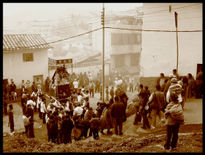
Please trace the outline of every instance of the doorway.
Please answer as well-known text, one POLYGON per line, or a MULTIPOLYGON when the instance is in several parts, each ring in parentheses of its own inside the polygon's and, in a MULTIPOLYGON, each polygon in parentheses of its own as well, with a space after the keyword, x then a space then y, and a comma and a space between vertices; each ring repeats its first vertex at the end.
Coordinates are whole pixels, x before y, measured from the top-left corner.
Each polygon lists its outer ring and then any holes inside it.
POLYGON ((37 85, 40 85, 42 89, 43 83, 43 75, 34 75, 33 77, 33 81, 34 81, 37 87, 39 86, 37 85))

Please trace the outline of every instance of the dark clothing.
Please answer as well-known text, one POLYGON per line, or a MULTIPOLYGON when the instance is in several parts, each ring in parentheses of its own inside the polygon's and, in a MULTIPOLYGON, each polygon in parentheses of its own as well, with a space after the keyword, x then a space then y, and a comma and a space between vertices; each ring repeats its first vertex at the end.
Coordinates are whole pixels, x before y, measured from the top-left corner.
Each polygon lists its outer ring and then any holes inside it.
POLYGON ((166 149, 169 149, 171 145, 172 149, 173 148, 176 148, 177 143, 178 139, 178 135, 180 124, 176 124, 174 125, 167 125, 167 138, 166 142, 164 146, 166 149), (171 141, 171 144, 170 143, 171 141))
POLYGON ((140 113, 143 119, 143 127, 141 128, 147 129, 145 128, 150 128, 149 122, 147 116, 148 111, 146 109, 145 111, 145 106, 148 101, 149 96, 147 92, 145 90, 141 90, 139 94, 139 98, 140 98, 139 104, 141 108, 140 109, 140 113))
POLYGON ((14 111, 10 110, 8 111, 9 119, 10 132, 14 132, 14 125, 13 112, 14 111))
POLYGON ((148 111, 147 111, 144 109, 141 110, 141 115, 143 119, 143 127, 141 128, 145 129, 149 129, 150 127, 149 122, 147 116, 148 111))
POLYGON ((115 126, 115 134, 120 134, 121 136, 122 132, 122 126, 123 120, 124 120, 126 116, 125 113, 125 109, 124 111, 125 107, 124 104, 121 102, 115 102, 115 103, 111 105, 111 115, 113 118, 115 126), (118 129, 119 127, 119 131, 118 129))
POLYGON ((58 129, 57 119, 53 118, 51 119, 49 119, 48 124, 48 129, 47 127, 48 131, 48 141, 50 141, 50 139, 53 143, 57 143, 58 129))
POLYGON ((45 119, 46 113, 42 113, 43 124, 47 123, 46 122, 45 119))
POLYGON ((136 113, 134 121, 134 125, 137 125, 139 121, 140 123, 141 121, 141 116, 139 110, 139 106, 137 106, 136 109, 136 113))
POLYGON ((123 103, 121 102, 115 102, 115 103, 111 105, 111 113, 112 117, 116 118, 119 117, 124 117, 125 113, 125 109, 124 111, 125 108, 123 103))
POLYGON ((16 85, 14 84, 10 84, 10 92, 16 91, 16 85))
POLYGON ((91 128, 90 131, 90 135, 93 135, 94 140, 95 139, 99 138, 99 129, 97 128, 91 128))
POLYGON ((30 117, 29 121, 29 125, 27 126, 28 134, 27 132, 28 138, 34 138, 35 137, 34 134, 34 122, 33 117, 34 113, 32 108, 27 108, 26 113, 26 117, 30 117))
POLYGON ((45 82, 45 90, 48 94, 49 90, 50 81, 48 77, 45 82))
POLYGON ((3 110, 5 115, 7 115, 7 105, 8 105, 6 100, 4 99, 3 103, 4 109, 5 110, 3 110))
POLYGON ((88 130, 90 127, 90 125, 89 120, 83 120, 82 122, 83 126, 82 137, 83 135, 86 139, 88 130))
POLYGON ((117 118, 119 117, 115 118, 113 118, 115 130, 115 134, 117 135, 119 135, 117 134, 122 135, 122 128, 123 118, 121 117, 117 118))
POLYGON ((99 133, 98 135, 99 131, 100 125, 100 119, 98 118, 92 118, 90 121, 90 133, 93 134, 93 138, 95 139, 99 137, 99 133))

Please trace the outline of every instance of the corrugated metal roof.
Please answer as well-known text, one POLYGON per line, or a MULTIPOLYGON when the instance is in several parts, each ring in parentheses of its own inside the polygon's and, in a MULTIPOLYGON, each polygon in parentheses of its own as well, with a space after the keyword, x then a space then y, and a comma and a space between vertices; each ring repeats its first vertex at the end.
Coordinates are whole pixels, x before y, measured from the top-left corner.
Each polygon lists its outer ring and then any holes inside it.
POLYGON ((48 48, 52 48, 48 44, 40 35, 41 34, 4 34, 3 39, 3 50, 11 51, 15 50, 26 49, 35 49, 48 48))

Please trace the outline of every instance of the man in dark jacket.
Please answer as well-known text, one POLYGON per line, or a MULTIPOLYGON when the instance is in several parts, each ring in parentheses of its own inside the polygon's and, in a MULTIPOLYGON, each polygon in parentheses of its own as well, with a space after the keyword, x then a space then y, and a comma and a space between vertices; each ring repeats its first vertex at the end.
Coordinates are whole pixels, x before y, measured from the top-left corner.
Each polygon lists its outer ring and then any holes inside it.
POLYGON ((70 117, 70 115, 68 111, 66 111, 66 116, 63 116, 62 130, 63 134, 63 141, 66 145, 66 143, 71 143, 72 142, 71 137, 71 133, 74 126, 74 125, 70 117))
POLYGON ((115 98, 115 102, 116 103, 112 104, 111 109, 111 115, 113 118, 115 129, 115 134, 117 135, 119 135, 117 134, 122 135, 122 126, 123 120, 125 116, 124 104, 122 102, 121 103, 119 98, 117 95, 115 98), (119 131, 118 129, 119 127, 119 131))
POLYGON ((35 137, 34 134, 34 117, 33 119, 34 115, 34 112, 31 106, 32 105, 27 105, 26 116, 29 117, 30 117, 29 122, 29 124, 27 128, 28 128, 28 138, 34 138, 35 137))
POLYGON ((90 121, 90 128, 91 136, 92 134, 94 139, 98 139, 99 138, 99 134, 100 122, 100 118, 99 118, 94 115, 93 116, 93 117, 90 121))
POLYGON ((9 106, 8 117, 9 115, 9 120, 10 132, 11 136, 14 132, 14 123, 13 110, 13 106, 11 103, 9 106))
POLYGON ((145 129, 150 128, 149 122, 147 116, 148 111, 145 109, 146 104, 149 98, 148 93, 145 93, 147 92, 143 89, 143 85, 141 83, 140 86, 140 91, 138 97, 139 95, 139 103, 140 107, 139 109, 141 116, 143 119, 143 127, 141 128, 145 129))

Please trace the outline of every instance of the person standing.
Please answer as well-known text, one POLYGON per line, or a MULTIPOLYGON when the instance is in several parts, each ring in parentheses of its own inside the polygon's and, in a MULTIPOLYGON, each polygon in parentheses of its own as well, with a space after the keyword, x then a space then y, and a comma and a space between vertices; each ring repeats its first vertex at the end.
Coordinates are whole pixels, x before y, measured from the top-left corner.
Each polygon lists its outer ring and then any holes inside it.
POLYGON ((178 96, 178 100, 181 104, 183 102, 182 93, 182 85, 179 84, 177 79, 176 78, 172 78, 171 80, 171 84, 168 89, 166 96, 166 102, 169 103, 170 101, 170 96, 172 93, 176 93, 178 96))
POLYGON ((17 99, 16 86, 12 78, 11 82, 12 81, 9 87, 9 95, 10 93, 9 97, 10 95, 10 100, 14 100, 15 101, 17 99))
POLYGON ((141 116, 143 119, 143 127, 141 128, 145 129, 150 128, 149 122, 147 116, 148 111, 145 109, 145 107, 149 97, 145 90, 144 91, 143 86, 144 85, 140 84, 140 88, 139 95, 138 94, 139 98, 140 102, 139 100, 140 110, 139 108, 141 116))
POLYGON ((113 85, 110 91, 110 95, 113 100, 114 98, 114 88, 113 85))
POLYGON ((106 88, 106 101, 109 101, 109 89, 107 85, 106 88))
POLYGON ((178 95, 174 93, 173 92, 170 96, 170 101, 165 110, 165 115, 167 128, 167 132, 166 143, 164 144, 164 148, 167 150, 169 150, 171 145, 171 149, 174 150, 176 149, 178 138, 178 134, 180 126, 180 125, 184 123, 184 116, 183 112, 182 107, 178 100, 178 95))
POLYGON ((48 93, 49 93, 50 80, 48 76, 45 81, 45 92, 48 93))
POLYGON ((77 90, 79 86, 79 83, 76 78, 73 82, 73 84, 75 92, 77 92, 77 90))
POLYGON ((121 102, 120 101, 119 97, 117 96, 116 95, 114 104, 111 105, 111 115, 113 118, 115 129, 115 134, 118 135, 118 134, 120 135, 124 134, 122 132, 123 125, 122 127, 123 120, 125 117, 125 111, 124 104, 121 102))
POLYGON ((166 77, 165 79, 164 73, 160 73, 160 76, 157 80, 157 85, 161 86, 160 87, 160 89, 163 93, 165 87, 165 83, 166 77))
POLYGON ((6 116, 7 114, 7 108, 8 102, 6 94, 3 94, 3 111, 6 116))
POLYGON ((34 114, 33 109, 31 104, 27 104, 26 116, 29 118, 30 118, 29 121, 29 125, 27 126, 28 132, 28 138, 34 138, 35 137, 34 134, 34 118, 33 120, 34 114))
POLYGON ((94 82, 92 82, 94 81, 90 82, 90 87, 89 85, 90 89, 89 87, 90 94, 90 97, 94 98, 94 82))
POLYGON ((188 98, 191 98, 195 96, 196 83, 194 78, 192 74, 190 73, 189 72, 187 76, 188 78, 188 85, 187 90, 188 88, 187 92, 188 90, 188 98))
POLYGON ((43 121, 43 124, 47 123, 46 122, 45 118, 46 112, 46 100, 47 99, 43 98, 40 106, 40 110, 43 121))
MULTIPOLYGON (((35 81, 33 81, 32 86, 32 92, 37 92, 37 87, 35 83, 35 81)), ((27 81, 28 84, 30 81, 27 81)), ((28 85, 27 87, 29 87, 28 85)))
POLYGON ((156 121, 157 115, 161 121, 163 118, 163 112, 166 106, 166 102, 165 100, 164 93, 160 91, 162 90, 159 88, 162 88, 158 85, 156 85, 156 91, 155 91, 150 95, 147 105, 149 105, 149 106, 151 110, 151 114, 153 119, 152 122, 152 127, 155 128, 156 126, 156 121))
POLYGON ((22 80, 21 89, 21 93, 25 92, 25 87, 26 89, 25 85, 24 80, 22 80))
POLYGON ((14 124, 13 111, 13 105, 11 104, 10 103, 8 112, 9 120, 10 134, 11 135, 15 134, 14 133, 14 124))
POLYGON ((90 121, 90 131, 91 135, 90 133, 91 136, 92 134, 94 139, 98 139, 99 138, 99 134, 100 122, 100 118, 99 118, 95 115, 93 115, 93 117, 90 121))
POLYGON ((70 112, 68 111, 66 111, 66 115, 64 117, 63 115, 62 121, 63 119, 62 126, 63 140, 64 144, 70 143, 72 142, 71 135, 72 130, 74 126, 73 122, 70 117, 70 112))
POLYGON ((203 73, 201 69, 197 74, 196 79, 196 98, 202 98, 203 92, 203 73))

